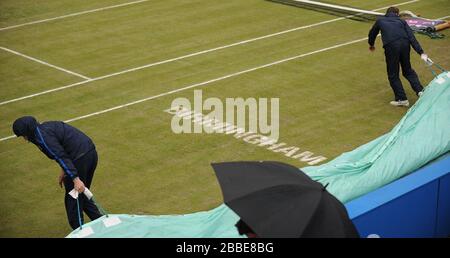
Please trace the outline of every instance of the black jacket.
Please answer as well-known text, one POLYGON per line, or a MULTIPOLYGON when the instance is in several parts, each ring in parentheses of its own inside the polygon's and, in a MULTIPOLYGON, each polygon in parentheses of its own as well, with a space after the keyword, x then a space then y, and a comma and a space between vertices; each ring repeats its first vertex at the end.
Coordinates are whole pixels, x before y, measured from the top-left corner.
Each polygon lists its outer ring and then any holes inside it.
POLYGON ((27 136, 28 140, 34 144, 49 158, 54 160, 58 163, 68 176, 70 176, 72 179, 78 177, 78 173, 73 163, 75 161, 91 150, 95 149, 95 146, 90 138, 76 128, 70 125, 60 121, 51 121, 40 124, 32 117, 24 117, 17 119, 13 126, 13 130, 17 136, 27 136))
POLYGON ((381 29, 382 40, 383 42, 383 47, 387 46, 391 43, 398 40, 409 40, 410 44, 419 55, 423 54, 424 52, 422 48, 416 39, 413 32, 406 22, 394 13, 389 13, 384 16, 377 19, 377 20, 370 31, 368 37, 368 42, 370 46, 374 45, 376 38, 381 29))

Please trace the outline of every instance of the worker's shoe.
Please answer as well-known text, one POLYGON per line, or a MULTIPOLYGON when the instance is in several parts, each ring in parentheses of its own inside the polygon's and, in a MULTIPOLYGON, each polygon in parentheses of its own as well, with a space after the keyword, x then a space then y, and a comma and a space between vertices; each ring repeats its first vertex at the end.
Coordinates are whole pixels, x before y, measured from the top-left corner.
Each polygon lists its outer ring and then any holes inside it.
POLYGON ((394 106, 401 106, 408 107, 409 105, 409 101, 407 100, 399 100, 397 101, 391 101, 390 104, 394 106))

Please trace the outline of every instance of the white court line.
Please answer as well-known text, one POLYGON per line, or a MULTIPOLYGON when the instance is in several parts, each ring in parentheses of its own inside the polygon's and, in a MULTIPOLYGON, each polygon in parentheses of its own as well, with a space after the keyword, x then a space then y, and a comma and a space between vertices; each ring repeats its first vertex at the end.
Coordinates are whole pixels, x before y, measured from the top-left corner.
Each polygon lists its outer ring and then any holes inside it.
MULTIPOLYGON (((106 109, 100 111, 70 119, 63 122, 67 123, 98 115, 112 111, 130 106, 151 100, 169 95, 183 91, 193 88, 202 86, 234 77, 244 74, 248 73, 282 63, 316 54, 341 47, 356 43, 367 40, 369 38, 363 38, 339 44, 329 47, 307 53, 284 59, 260 66, 249 69, 224 76, 210 80, 199 83, 194 84, 181 88, 170 91, 138 100, 121 105, 106 109)), ((16 137, 14 136, 9 136, 0 139, 0 141, 4 141, 16 137)))
POLYGON ((92 79, 88 77, 74 72, 57 66, 50 64, 46 62, 32 57, 21 53, 4 47, 0 47, 0 49, 1 49, 7 52, 20 56, 38 63, 51 67, 58 70, 84 79, 88 81, 92 79))
MULTIPOLYGON (((249 43, 260 40, 296 31, 314 27, 338 21, 343 20, 352 16, 347 16, 333 19, 321 22, 303 26, 267 35, 238 42, 227 45, 206 50, 182 56, 137 67, 114 73, 94 78, 88 81, 84 81, 55 88, 36 93, 13 99, 0 102, 0 106, 3 105, 46 94, 82 85, 86 83, 108 78, 119 75, 140 70, 151 67, 184 59, 228 48, 249 43)), ((395 5, 399 6, 417 2, 421 0, 414 0, 405 2, 401 3, 395 5)), ((372 11, 375 11, 388 8, 389 6, 375 9, 372 11)))
POLYGON ((9 139, 16 138, 16 136, 14 135, 10 135, 12 136, 5 137, 0 139, 0 141, 5 141, 9 139))
POLYGON ((66 15, 51 18, 39 20, 11 26, 0 28, 0 31, 2 31, 20 27, 47 22, 66 18, 96 12, 121 7, 149 1, 150 0, 140 0, 138 1, 130 2, 116 5, 99 8, 80 12, 78 12, 66 15))

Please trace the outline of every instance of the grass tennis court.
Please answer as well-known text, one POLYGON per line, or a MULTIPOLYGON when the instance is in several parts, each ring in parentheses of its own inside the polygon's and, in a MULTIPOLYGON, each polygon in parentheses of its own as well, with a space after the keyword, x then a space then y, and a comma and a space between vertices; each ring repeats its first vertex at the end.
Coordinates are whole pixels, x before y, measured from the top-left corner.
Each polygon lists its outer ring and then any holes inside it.
MULTIPOLYGON (((376 52, 370 54, 366 38, 372 23, 354 21, 312 11, 262 0, 235 0, 143 1, 107 0, 91 1, 71 0, 49 1, 4 0, 0 2, 0 126, 0 237, 65 237, 71 230, 66 220, 62 190, 57 183, 60 167, 40 153, 36 147, 17 138, 5 139, 12 135, 11 125, 17 117, 33 114, 39 121, 58 120, 73 120, 72 124, 87 133, 96 143, 99 159, 92 189, 101 205, 112 214, 182 214, 211 209, 222 203, 221 192, 211 167, 210 162, 244 160, 278 160, 303 168, 307 164, 221 134, 174 134, 170 129, 171 116, 164 112, 176 97, 193 98, 193 89, 203 89, 203 97, 232 98, 280 98, 280 141, 331 159, 355 148, 389 131, 406 112, 406 108, 395 108, 389 105, 393 95, 388 83, 381 40, 377 39, 376 52), (124 107, 119 106, 150 98, 145 101, 124 107)), ((382 12, 392 4, 429 18, 449 17, 450 4, 449 0, 427 0, 417 1, 395 0, 364 1, 346 0, 337 3, 382 12)), ((416 36, 429 57, 446 68, 450 68, 450 31, 446 30, 444 39, 434 40, 422 35, 416 36)), ((412 53, 412 63, 424 86, 433 78, 416 53, 412 53)), ((414 102, 417 98, 407 82, 402 79, 410 102, 414 102)))

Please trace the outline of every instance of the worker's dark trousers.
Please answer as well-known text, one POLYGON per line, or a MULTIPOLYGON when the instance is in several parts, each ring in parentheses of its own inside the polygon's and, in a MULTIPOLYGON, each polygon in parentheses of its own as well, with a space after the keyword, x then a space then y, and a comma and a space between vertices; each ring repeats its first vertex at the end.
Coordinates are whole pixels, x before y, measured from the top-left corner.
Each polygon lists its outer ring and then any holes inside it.
MULTIPOLYGON (((73 163, 77 170, 80 180, 84 183, 86 187, 90 188, 90 187, 97 164, 98 158, 95 148, 84 155, 80 158, 74 161, 73 163)), ((68 194, 74 187, 72 179, 66 175, 64 178, 65 192, 65 206, 70 226, 74 229, 78 228, 80 224, 77 208, 77 201, 72 197, 68 194)), ((81 223, 84 223, 83 214, 83 210, 92 221, 102 216, 100 212, 94 203, 90 200, 88 200, 84 194, 80 194, 78 198, 79 200, 79 205, 80 209, 79 213, 81 218, 81 223)))
POLYGON ((403 75, 409 82, 414 91, 418 94, 423 88, 421 84, 415 71, 412 69, 410 61, 410 44, 408 40, 402 39, 393 42, 384 47, 387 67, 387 72, 389 81, 392 88, 395 96, 395 100, 408 100, 406 95, 399 76, 399 66, 401 65, 403 75))

